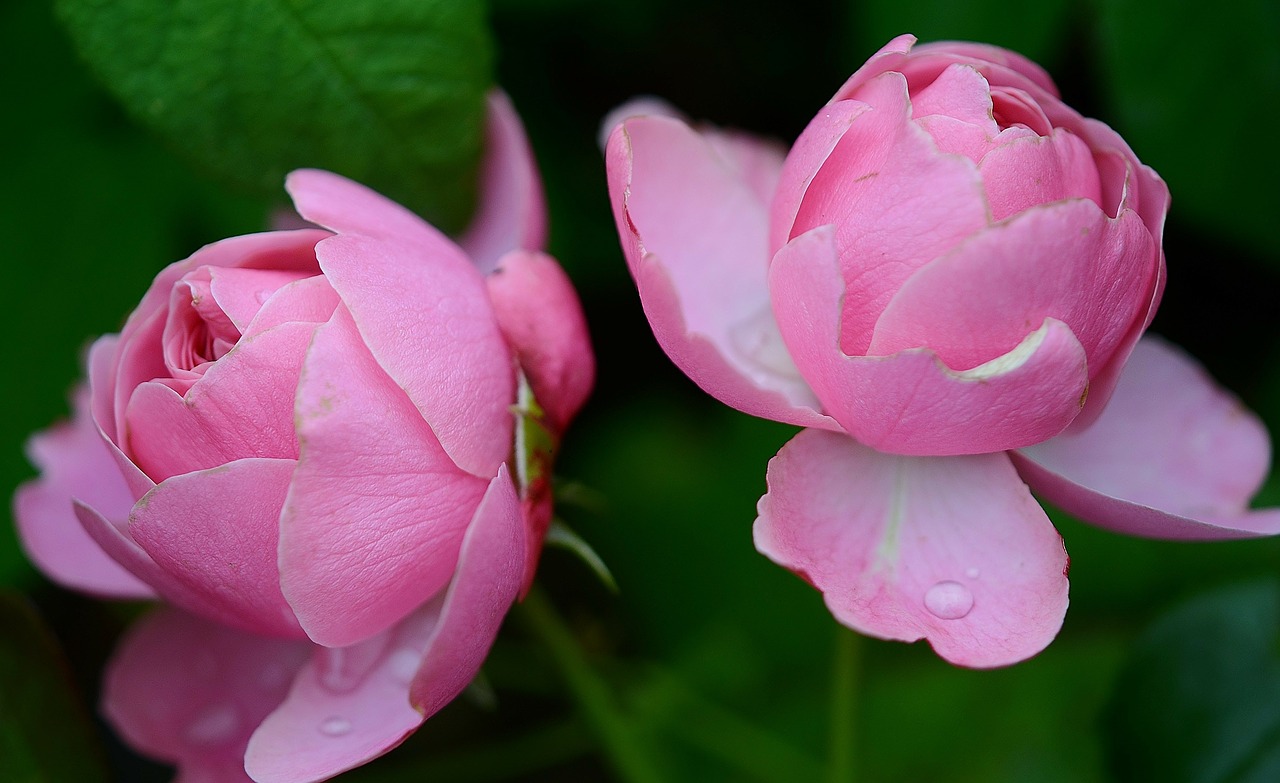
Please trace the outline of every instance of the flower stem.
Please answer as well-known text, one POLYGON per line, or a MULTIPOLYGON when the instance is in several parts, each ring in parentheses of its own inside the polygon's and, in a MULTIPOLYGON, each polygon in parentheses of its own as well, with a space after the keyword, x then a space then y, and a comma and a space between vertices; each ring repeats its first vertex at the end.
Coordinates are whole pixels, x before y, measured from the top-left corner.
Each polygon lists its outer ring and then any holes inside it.
POLYGON ((830 739, 828 779, 831 783, 853 783, 857 780, 856 767, 858 760, 857 733, 858 689, 863 641, 858 633, 842 626, 837 626, 837 632, 833 668, 833 686, 831 692, 830 717, 830 739))
POLYGON ((607 684, 591 667, 575 639, 543 592, 535 585, 518 606, 519 615, 527 627, 535 634, 550 653, 565 684, 601 743, 608 759, 621 778, 632 783, 657 783, 662 779, 652 765, 650 753, 636 741, 636 733, 616 704, 607 684))

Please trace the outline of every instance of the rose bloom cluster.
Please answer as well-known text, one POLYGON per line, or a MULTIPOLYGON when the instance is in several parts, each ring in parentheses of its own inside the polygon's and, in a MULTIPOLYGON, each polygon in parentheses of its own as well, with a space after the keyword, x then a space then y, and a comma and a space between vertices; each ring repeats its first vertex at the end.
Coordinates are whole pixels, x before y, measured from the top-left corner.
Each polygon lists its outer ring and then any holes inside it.
POLYGON ((510 605, 530 582, 550 516, 550 463, 559 437, 591 389, 594 366, 579 302, 557 262, 540 252, 546 229, 540 182, 518 118, 503 94, 491 99, 479 212, 458 244, 383 196, 332 173, 295 171, 286 183, 304 227, 225 239, 162 271, 118 334, 101 337, 88 353, 88 383, 75 394, 75 419, 34 437, 29 452, 43 475, 18 490, 15 509, 22 541, 31 558, 55 581, 99 596, 164 600, 125 635, 105 674, 104 714, 127 741, 145 754, 176 764, 182 781, 288 783, 326 779, 388 751, 462 691, 475 676, 510 605), (514 448, 518 438, 539 448, 514 448))
POLYGON ((1007 664, 1032 656, 1056 636, 1066 612, 1068 559, 1060 537, 1030 491, 1091 523, 1129 534, 1178 539, 1245 537, 1280 532, 1280 511, 1247 508, 1269 468, 1270 445, 1264 427, 1177 348, 1145 334, 1166 284, 1161 234, 1170 198, 1166 186, 1112 129, 1065 106, 1044 70, 1013 52, 971 43, 916 44, 903 35, 881 49, 840 88, 788 150, 744 134, 691 125, 658 100, 642 100, 618 109, 606 123, 609 191, 623 249, 653 331, 670 358, 708 393, 747 413, 805 427, 771 462, 754 532, 757 549, 817 587, 837 620, 870 636, 910 641, 926 638, 946 660, 976 668, 1007 664))

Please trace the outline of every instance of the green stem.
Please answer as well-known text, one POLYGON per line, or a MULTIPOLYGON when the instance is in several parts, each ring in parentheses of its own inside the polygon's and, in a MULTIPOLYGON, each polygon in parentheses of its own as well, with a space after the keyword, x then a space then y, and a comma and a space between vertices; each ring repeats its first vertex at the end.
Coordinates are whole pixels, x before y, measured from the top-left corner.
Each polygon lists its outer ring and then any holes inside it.
POLYGON ((856 767, 858 761, 857 734, 858 688, 861 663, 862 637, 856 632, 838 625, 834 659, 832 697, 830 708, 830 728, 829 783, 853 783, 857 780, 856 767))
POLYGON ((591 667, 572 634, 560 618, 550 602, 538 587, 534 586, 518 606, 519 614, 526 625, 540 640, 549 652, 570 692, 603 746, 607 757, 621 778, 632 783, 658 783, 661 779, 652 765, 650 755, 635 738, 635 731, 616 705, 608 686, 591 667))

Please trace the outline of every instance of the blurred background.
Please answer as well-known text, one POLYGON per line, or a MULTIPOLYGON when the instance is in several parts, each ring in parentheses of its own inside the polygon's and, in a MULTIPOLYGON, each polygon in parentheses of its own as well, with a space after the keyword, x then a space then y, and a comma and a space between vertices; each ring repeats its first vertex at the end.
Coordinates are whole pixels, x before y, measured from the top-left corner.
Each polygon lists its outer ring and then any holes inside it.
MULTIPOLYGON (((539 578, 614 710, 615 727, 665 780, 820 781, 828 755, 838 629, 813 590, 754 551, 750 531, 768 460, 796 430, 739 414, 703 394, 665 359, 650 334, 614 235, 597 135, 602 116, 635 94, 661 95, 692 117, 791 141, 851 71, 895 34, 987 41, 1020 50, 1051 72, 1069 104, 1114 126, 1168 182, 1174 198, 1165 240, 1170 283, 1153 329, 1185 347, 1280 435, 1279 231, 1280 5, 1271 0, 1038 0, 1028 3, 950 0, 748 3, 725 0, 659 0, 620 4, 573 0, 494 0, 490 9, 495 75, 524 118, 548 190, 552 251, 579 287, 598 356, 598 388, 563 445, 561 515, 608 563, 620 590, 612 594, 577 557, 548 551, 539 578)), ((1058 641, 1033 661, 982 673, 950 667, 926 647, 867 640, 860 647, 852 745, 861 781, 1280 781, 1280 540, 1177 545, 1119 537, 1054 514, 1071 556, 1071 608, 1058 641)), ((187 164, 181 151, 136 124, 84 65, 46 0, 5 0, 0 6, 0 67, 5 109, 1 128, 0 225, 5 283, 0 471, 5 495, 35 473, 22 454, 26 436, 68 414, 67 397, 89 339, 118 328, 157 270, 213 240, 261 229, 275 201, 227 187, 187 164)), ((30 781, 166 781, 172 773, 128 753, 95 716, 100 670, 118 634, 143 608, 94 602, 51 586, 25 562, 8 521, 0 529, 0 760, 33 759, 30 781)), ((622 780, 597 722, 568 696, 555 663, 517 615, 510 619, 485 670, 486 686, 443 711, 399 751, 342 780, 622 780)), ((1271 480, 1258 503, 1280 504, 1280 484, 1271 480)))

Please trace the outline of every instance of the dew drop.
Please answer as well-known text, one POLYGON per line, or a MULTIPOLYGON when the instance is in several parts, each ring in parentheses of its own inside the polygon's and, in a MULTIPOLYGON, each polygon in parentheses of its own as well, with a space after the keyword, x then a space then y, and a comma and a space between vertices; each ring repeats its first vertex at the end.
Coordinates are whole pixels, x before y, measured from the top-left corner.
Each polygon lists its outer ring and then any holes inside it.
POLYGON ((322 734, 333 737, 343 736, 349 732, 352 727, 350 721, 344 718, 334 716, 326 719, 320 724, 319 729, 322 734))
POLYGON ((234 707, 230 705, 215 705, 202 712, 186 729, 185 734, 188 740, 198 745, 217 745, 229 740, 240 727, 240 722, 234 707))
POLYGON ((260 304, 264 304, 273 292, 270 290, 263 289, 265 290, 260 290, 255 293, 255 299, 260 304))
POLYGON ((980 575, 979 569, 975 567, 971 567, 967 569, 965 574, 968 579, 978 579, 980 575))
POLYGON ((940 582, 929 588, 924 597, 924 605, 930 613, 941 619, 959 619, 965 617, 972 609, 974 602, 974 598, 970 590, 960 583, 948 580, 940 582))

